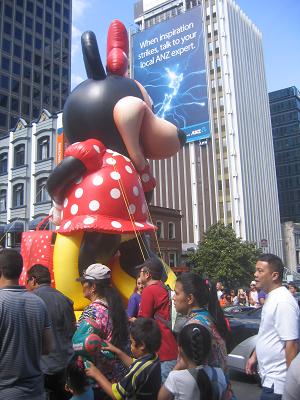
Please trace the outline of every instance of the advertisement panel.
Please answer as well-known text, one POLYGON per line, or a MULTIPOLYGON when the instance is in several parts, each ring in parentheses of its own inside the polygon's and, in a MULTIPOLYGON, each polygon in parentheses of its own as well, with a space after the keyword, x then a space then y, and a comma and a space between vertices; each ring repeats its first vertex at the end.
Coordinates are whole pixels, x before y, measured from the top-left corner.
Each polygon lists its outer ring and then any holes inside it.
POLYGON ((156 115, 173 123, 184 131, 187 136, 187 142, 210 138, 208 107, 207 87, 203 37, 202 18, 201 7, 197 7, 177 16, 143 31, 133 35, 133 75, 147 90, 153 101, 156 115))

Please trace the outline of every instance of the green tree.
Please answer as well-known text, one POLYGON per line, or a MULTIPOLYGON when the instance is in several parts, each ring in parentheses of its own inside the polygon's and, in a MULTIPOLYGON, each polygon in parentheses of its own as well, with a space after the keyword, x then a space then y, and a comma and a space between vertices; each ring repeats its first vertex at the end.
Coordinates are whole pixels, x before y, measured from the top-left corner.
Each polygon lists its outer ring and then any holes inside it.
POLYGON ((228 288, 238 287, 240 285, 248 285, 253 278, 254 270, 256 262, 262 251, 256 248, 255 244, 250 242, 244 241, 236 237, 234 230, 230 226, 226 226, 221 223, 217 223, 209 228, 206 233, 203 240, 200 244, 198 250, 187 259, 191 263, 193 271, 198 273, 208 278, 213 281, 220 281, 228 288))

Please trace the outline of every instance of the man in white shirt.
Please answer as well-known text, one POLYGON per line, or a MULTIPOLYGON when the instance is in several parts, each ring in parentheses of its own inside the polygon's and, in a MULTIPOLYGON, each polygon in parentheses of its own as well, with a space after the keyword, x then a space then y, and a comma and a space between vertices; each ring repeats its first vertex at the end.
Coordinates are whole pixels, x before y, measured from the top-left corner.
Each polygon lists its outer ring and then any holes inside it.
POLYGON ((258 334, 256 348, 246 365, 246 374, 253 374, 256 362, 258 362, 260 375, 262 380, 262 391, 260 400, 281 400, 285 382, 287 369, 298 352, 299 326, 299 308, 297 303, 291 294, 282 284, 284 267, 280 258, 272 254, 263 254, 258 260, 256 265, 255 280, 258 288, 262 289, 268 294, 262 312, 261 322, 258 334))

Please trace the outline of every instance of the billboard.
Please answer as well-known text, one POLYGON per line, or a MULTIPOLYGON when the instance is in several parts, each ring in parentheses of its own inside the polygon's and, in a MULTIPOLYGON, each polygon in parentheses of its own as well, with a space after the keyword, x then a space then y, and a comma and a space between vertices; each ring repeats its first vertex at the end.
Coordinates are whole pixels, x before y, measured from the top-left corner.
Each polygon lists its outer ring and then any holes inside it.
POLYGON ((138 80, 147 90, 153 101, 156 115, 173 123, 186 133, 188 142, 210 138, 208 107, 207 87, 203 37, 202 18, 201 7, 196 7, 183 14, 177 16, 143 31, 133 35, 133 71, 134 79, 138 80))

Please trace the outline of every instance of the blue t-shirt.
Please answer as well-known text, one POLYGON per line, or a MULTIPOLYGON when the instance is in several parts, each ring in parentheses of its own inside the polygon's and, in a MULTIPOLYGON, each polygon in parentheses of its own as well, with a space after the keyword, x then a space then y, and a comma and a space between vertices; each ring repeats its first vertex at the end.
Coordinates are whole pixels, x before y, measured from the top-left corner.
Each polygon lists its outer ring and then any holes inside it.
POLYGON ((73 395, 71 399, 69 400, 94 400, 94 393, 92 387, 88 387, 83 394, 79 395, 73 395))
POLYGON ((129 299, 128 303, 127 314, 129 318, 136 317, 138 316, 139 307, 141 300, 141 296, 139 293, 135 292, 136 293, 133 293, 129 299))

